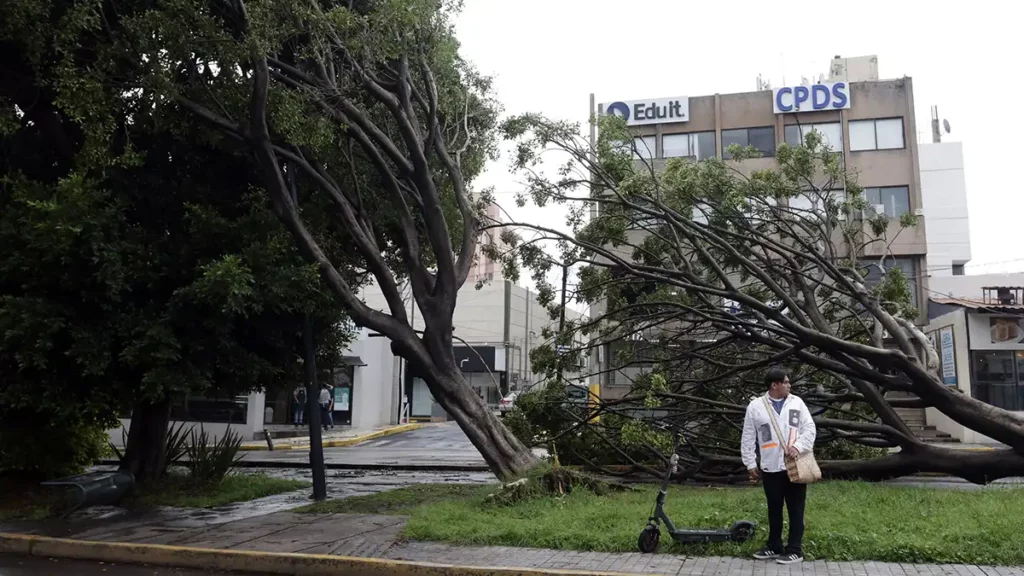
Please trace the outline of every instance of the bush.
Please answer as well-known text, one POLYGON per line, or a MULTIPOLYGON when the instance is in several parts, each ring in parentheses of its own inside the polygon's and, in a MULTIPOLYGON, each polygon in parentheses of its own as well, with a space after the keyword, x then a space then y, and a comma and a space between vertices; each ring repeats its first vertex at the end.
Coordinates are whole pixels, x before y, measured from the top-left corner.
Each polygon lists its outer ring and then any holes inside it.
POLYGON ((183 463, 189 471, 192 478, 197 482, 211 484, 219 484, 225 477, 238 463, 242 457, 240 453, 242 437, 228 428, 222 437, 211 444, 209 435, 200 424, 197 431, 196 427, 192 428, 189 435, 189 441, 185 447, 185 453, 189 459, 183 463))
POLYGON ((881 457, 887 455, 887 450, 883 448, 877 448, 869 447, 857 444, 844 439, 840 439, 821 444, 815 445, 815 455, 817 460, 854 460, 869 459, 881 457))
POLYGON ((0 473, 13 474, 43 480, 76 474, 102 457, 109 438, 107 430, 112 424, 102 419, 90 419, 81 415, 70 415, 60 420, 48 413, 23 410, 0 409, 0 473))

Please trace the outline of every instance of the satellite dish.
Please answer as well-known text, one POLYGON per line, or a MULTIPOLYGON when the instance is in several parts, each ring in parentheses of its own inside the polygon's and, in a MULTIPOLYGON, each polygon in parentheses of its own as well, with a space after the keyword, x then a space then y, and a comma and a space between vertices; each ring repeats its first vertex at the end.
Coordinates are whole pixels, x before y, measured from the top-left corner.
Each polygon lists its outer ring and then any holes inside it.
POLYGON ((950 133, 951 129, 948 120, 944 119, 943 122, 943 126, 947 134, 950 133))

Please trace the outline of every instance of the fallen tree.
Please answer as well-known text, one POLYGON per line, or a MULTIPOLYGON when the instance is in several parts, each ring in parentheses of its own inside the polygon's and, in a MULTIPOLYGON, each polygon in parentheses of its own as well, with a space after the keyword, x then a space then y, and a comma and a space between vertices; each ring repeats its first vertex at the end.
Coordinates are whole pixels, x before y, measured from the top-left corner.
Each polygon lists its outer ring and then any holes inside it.
MULTIPOLYGON (((755 150, 732 147, 732 161, 669 159, 663 169, 646 160, 621 118, 601 117, 599 137, 592 147, 575 126, 529 115, 510 119, 503 129, 519 145, 515 165, 530 186, 522 200, 569 207, 568 231, 521 222, 499 225, 511 249, 502 254, 509 270, 530 267, 554 313, 559 309, 545 276, 552 266, 582 265, 574 298, 591 306, 591 320, 567 325, 566 331, 584 331, 592 344, 574 354, 606 359, 594 377, 630 379, 625 398, 597 402, 593 412, 573 418, 557 434, 590 433, 621 459, 643 468, 664 459, 665 436, 673 432, 684 439, 682 475, 709 479, 742 476, 737 446, 745 405, 763 391, 759 375, 771 365, 788 365, 797 389, 816 414, 822 448, 831 443, 875 449, 852 459, 821 462, 829 477, 880 479, 920 472, 945 473, 980 483, 1024 473, 1024 420, 1015 414, 986 404, 942 383, 935 349, 923 332, 913 298, 925 299, 915 280, 893 264, 892 242, 918 224, 915 215, 902 213, 897 221, 871 208, 855 178, 816 132, 808 133, 802 146, 780 145, 772 168, 751 169, 755 150), (921 441, 896 409, 932 407, 954 421, 1008 446, 981 453, 942 448, 921 441), (537 172, 541 154, 552 150, 569 159, 554 179, 537 172), (546 241, 560 248, 556 258, 540 248, 546 241), (610 420, 619 426, 617 434, 601 421, 610 420)), ((566 353, 542 355, 552 376, 578 361, 566 353)), ((572 343, 569 334, 556 334, 555 344, 572 343)))

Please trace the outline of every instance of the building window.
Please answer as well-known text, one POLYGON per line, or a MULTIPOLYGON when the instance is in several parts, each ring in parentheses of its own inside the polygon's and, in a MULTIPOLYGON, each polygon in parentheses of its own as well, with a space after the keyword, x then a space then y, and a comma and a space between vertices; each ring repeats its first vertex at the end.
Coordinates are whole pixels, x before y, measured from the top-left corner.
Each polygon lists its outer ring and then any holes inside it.
MULTIPOLYGON (((802 216, 809 216, 803 212, 815 212, 819 214, 825 214, 825 202, 831 200, 837 202, 841 202, 845 201, 845 189, 830 189, 832 190, 808 191, 802 194, 788 198, 788 205, 791 210, 802 216)), ((846 212, 841 206, 836 218, 841 221, 846 219, 846 212)))
POLYGON ((774 127, 761 127, 757 128, 749 128, 729 130, 722 130, 722 137, 723 158, 732 158, 726 149, 733 144, 737 144, 742 147, 752 146, 760 152, 764 157, 770 157, 775 155, 776 144, 774 127))
POLYGON ((656 136, 648 136, 634 138, 634 145, 635 149, 633 152, 635 158, 642 159, 651 159, 656 157, 656 136))
POLYGON ((965 264, 952 264, 952 276, 961 276, 965 275, 965 264))
POLYGON ((234 423, 243 424, 247 423, 248 401, 248 395, 229 396, 213 395, 208 396, 188 394, 185 398, 174 403, 171 408, 171 420, 213 423, 234 423))
POLYGON ((972 379, 972 397, 999 408, 1014 411, 1024 410, 1024 351, 980 351, 976 350, 971 352, 973 378, 972 379))
MULTIPOLYGON (((915 258, 909 257, 898 257, 896 258, 886 258, 884 262, 885 271, 894 268, 899 268, 908 281, 912 305, 918 307, 917 267, 915 258)), ((859 262, 861 267, 866 268, 867 274, 863 281, 868 288, 875 286, 880 281, 883 276, 882 268, 880 268, 878 259, 866 259, 859 262)))
MULTIPOLYGON (((863 190, 865 198, 868 204, 873 207, 882 206, 881 212, 892 219, 896 219, 911 211, 909 195, 909 190, 907 186, 891 186, 889 187, 878 187, 866 188, 863 190)), ((875 208, 877 214, 878 209, 875 208)))
POLYGON ((716 156, 715 141, 715 132, 700 132, 698 133, 677 134, 663 135, 662 140, 662 156, 666 158, 677 157, 691 157, 699 160, 716 156))
POLYGON ((901 149, 905 147, 904 140, 903 118, 899 118, 887 119, 856 121, 849 122, 850 142, 850 151, 858 151, 901 149))
POLYGON ((841 152, 843 148, 841 123, 837 122, 832 123, 827 123, 794 125, 785 125, 785 142, 792 146, 799 146, 803 145, 805 136, 812 131, 816 131, 821 135, 825 145, 829 147, 832 151, 837 151, 841 152))

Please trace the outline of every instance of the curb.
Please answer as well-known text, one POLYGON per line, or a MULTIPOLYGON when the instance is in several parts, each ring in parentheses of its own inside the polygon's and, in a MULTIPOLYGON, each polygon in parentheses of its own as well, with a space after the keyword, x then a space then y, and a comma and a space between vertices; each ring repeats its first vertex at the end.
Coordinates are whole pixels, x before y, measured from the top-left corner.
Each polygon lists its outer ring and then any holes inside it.
POLYGON ((391 560, 324 555, 209 549, 147 544, 113 543, 0 533, 0 553, 52 558, 59 558, 129 564, 155 565, 181 568, 308 576, 321 576, 341 574, 356 574, 364 576, 575 576, 586 574, 602 576, 623 576, 624 573, 502 567, 461 566, 391 560))
MULTIPOLYGON (((349 438, 343 438, 335 440, 326 440, 321 443, 324 448, 343 447, 350 446, 391 435, 424 428, 427 424, 413 423, 409 423, 349 438)), ((250 442, 244 444, 240 447, 240 451, 269 451, 265 443, 250 442)), ((307 443, 305 444, 282 444, 275 447, 275 451, 282 450, 308 450, 311 446, 307 443)))

